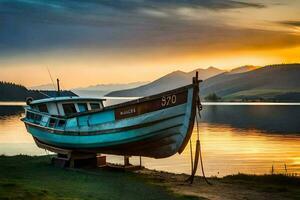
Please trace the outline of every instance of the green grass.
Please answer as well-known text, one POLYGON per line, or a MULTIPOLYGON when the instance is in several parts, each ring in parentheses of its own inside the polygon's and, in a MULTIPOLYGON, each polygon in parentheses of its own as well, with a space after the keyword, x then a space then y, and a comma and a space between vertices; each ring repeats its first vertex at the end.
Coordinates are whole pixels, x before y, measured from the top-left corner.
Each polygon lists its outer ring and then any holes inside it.
POLYGON ((107 199, 111 200, 118 199, 128 199, 132 200, 137 199, 198 199, 191 196, 179 196, 169 192, 166 188, 153 184, 133 173, 127 172, 113 172, 105 170, 100 170, 96 173, 92 173, 84 171, 69 170, 53 167, 50 163, 50 157, 48 156, 33 157, 25 156, 14 156, 12 157, 0 156, 0 199, 42 199, 46 200, 57 199, 66 199, 70 200, 77 199, 86 199, 90 200, 97 199, 107 199))
POLYGON ((287 198, 292 199, 300 199, 300 178, 295 176, 287 176, 283 174, 263 175, 254 175, 238 174, 236 175, 232 175, 222 178, 222 181, 227 182, 229 182, 235 184, 245 185, 249 187, 251 189, 253 189, 257 191, 273 193, 284 194, 287 198))
MULTIPOLYGON (((28 199, 32 200, 39 199, 45 200, 60 199, 74 200, 85 199, 91 200, 98 199, 118 200, 127 199, 133 200, 138 199, 162 199, 167 200, 171 199, 186 200, 195 200, 200 198, 188 195, 177 195, 170 192, 168 188, 146 176, 139 174, 127 172, 102 170, 74 170, 57 168, 50 165, 51 156, 38 156, 34 157, 26 156, 14 156, 12 157, 0 156, 0 199, 28 199)), ((300 178, 282 175, 251 175, 239 174, 223 177, 225 178, 210 178, 217 184, 222 182, 234 186, 241 186, 245 187, 251 191, 262 192, 262 194, 271 193, 289 199, 300 199, 300 178)))
POLYGON ((261 98, 266 99, 273 99, 278 95, 279 95, 291 92, 300 92, 300 90, 298 89, 284 90, 286 89, 254 89, 252 90, 248 90, 237 92, 223 97, 221 98, 225 101, 237 100, 245 98, 253 99, 257 99, 261 98))

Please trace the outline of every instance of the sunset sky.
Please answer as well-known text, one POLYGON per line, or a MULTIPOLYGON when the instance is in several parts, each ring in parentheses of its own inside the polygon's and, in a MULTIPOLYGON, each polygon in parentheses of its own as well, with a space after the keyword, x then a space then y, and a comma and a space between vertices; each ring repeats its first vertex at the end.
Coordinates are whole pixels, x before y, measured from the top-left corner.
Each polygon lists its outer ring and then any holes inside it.
POLYGON ((150 81, 175 70, 190 71, 196 68, 206 68, 210 66, 226 69, 248 64, 259 65, 300 62, 300 0, 197 0, 45 0, 0 0, 0 80, 15 82, 30 86, 45 84, 51 82, 47 70, 47 66, 53 77, 59 77, 62 81, 62 86, 66 89, 97 84, 114 83, 123 83, 141 81, 150 81))

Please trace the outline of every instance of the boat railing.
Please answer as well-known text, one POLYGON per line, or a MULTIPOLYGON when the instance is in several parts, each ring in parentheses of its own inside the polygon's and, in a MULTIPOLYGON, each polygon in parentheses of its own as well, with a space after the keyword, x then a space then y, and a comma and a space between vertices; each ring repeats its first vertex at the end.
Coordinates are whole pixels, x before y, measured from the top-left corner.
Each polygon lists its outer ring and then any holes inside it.
POLYGON ((32 109, 26 109, 26 121, 28 121, 32 123, 37 125, 54 129, 60 129, 64 130, 66 125, 66 119, 63 117, 55 116, 48 114, 50 113, 39 112, 32 109))

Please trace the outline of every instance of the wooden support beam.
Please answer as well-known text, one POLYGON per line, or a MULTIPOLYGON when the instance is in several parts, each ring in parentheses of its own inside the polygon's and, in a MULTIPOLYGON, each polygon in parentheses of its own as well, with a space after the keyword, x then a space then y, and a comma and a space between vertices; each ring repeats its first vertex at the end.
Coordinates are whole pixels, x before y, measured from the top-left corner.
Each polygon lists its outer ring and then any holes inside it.
POLYGON ((124 166, 127 167, 125 166, 130 166, 131 165, 129 161, 129 157, 131 156, 124 156, 124 166))

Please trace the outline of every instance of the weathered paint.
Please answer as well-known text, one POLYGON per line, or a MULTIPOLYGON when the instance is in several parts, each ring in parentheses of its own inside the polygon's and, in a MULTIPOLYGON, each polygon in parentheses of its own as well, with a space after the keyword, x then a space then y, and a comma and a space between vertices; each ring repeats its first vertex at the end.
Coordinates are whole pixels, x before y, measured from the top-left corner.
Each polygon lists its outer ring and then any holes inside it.
MULTIPOLYGON (((191 120, 193 113, 193 103, 195 99, 194 87, 187 87, 185 91, 180 92, 180 95, 177 101, 169 106, 161 105, 160 104, 165 96, 156 96, 152 103, 156 104, 151 108, 146 108, 151 105, 151 99, 135 105, 127 105, 122 108, 110 109, 105 109, 101 111, 83 115, 79 115, 66 119, 66 125, 63 129, 44 127, 46 119, 42 118, 42 122, 38 125, 33 124, 28 120, 24 119, 28 131, 33 137, 46 144, 62 148, 78 150, 83 151, 88 150, 96 152, 110 152, 123 155, 139 155, 151 157, 166 157, 175 154, 182 145, 185 140, 190 127, 191 120), (135 112, 123 115, 119 113, 128 109, 135 108, 135 112)), ((173 94, 171 92, 166 95, 173 94)))

